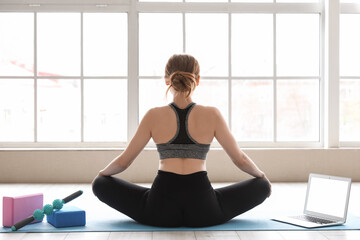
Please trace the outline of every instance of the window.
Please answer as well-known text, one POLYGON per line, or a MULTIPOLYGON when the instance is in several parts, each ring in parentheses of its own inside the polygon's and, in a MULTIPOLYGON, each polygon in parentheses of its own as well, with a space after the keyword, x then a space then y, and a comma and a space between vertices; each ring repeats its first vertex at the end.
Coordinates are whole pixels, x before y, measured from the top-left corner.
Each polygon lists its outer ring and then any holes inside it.
POLYGON ((211 14, 205 13, 195 14, 163 13, 165 14, 153 13, 140 13, 139 19, 139 40, 140 62, 139 66, 140 72, 139 80, 140 95, 140 119, 151 106, 163 105, 171 100, 171 92, 166 100, 165 96, 166 89, 163 78, 166 63, 171 54, 185 52, 195 55, 200 64, 202 80, 201 85, 193 96, 193 100, 198 103, 202 103, 217 106, 227 119, 228 113, 228 84, 227 80, 223 78, 228 76, 228 18, 227 14, 211 14))
MULTIPOLYGON (((149 108, 170 103, 171 93, 165 96, 166 88, 163 77, 166 62, 172 54, 185 52, 193 55, 199 60, 201 71, 201 82, 192 99, 199 104, 215 106, 220 110, 238 142, 247 147, 318 147, 324 145, 325 106, 324 50, 328 36, 324 35, 325 17, 324 0, 260 0, 255 4, 248 0, 109 0, 99 5, 92 0, 84 1, 77 0, 70 4, 54 0, 41 4, 25 4, 19 0, 11 2, 0 0, 0 146, 14 147, 29 146, 122 147, 131 139, 140 121, 149 108)), ((357 67, 360 35, 358 31, 354 31, 360 22, 357 1, 341 0, 340 45, 339 126, 330 130, 340 132, 338 142, 360 142, 360 116, 356 113, 360 103, 360 73, 357 67)))
MULTIPOLYGON (((353 11, 355 12, 348 13, 348 12, 341 14, 340 19, 340 85, 339 89, 340 95, 340 140, 343 144, 360 141, 360 73, 358 63, 360 60, 360 49, 359 45, 360 37, 360 31, 358 27, 360 23, 360 12, 353 11)), ((351 5, 350 4, 352 10, 359 9, 351 5)))
POLYGON ((140 119, 151 106, 164 105, 171 100, 171 95, 165 98, 166 87, 163 79, 165 62, 173 53, 168 49, 189 53, 196 57, 200 63, 201 75, 200 85, 196 90, 192 99, 199 104, 215 106, 219 109, 230 126, 235 138, 241 142, 320 142, 320 28, 320 13, 293 14, 279 13, 193 13, 184 12, 182 13, 139 13, 139 32, 140 70, 139 93, 140 119))
POLYGON ((0 75, 5 77, 0 78, 0 142, 57 142, 127 142, 127 136, 127 27, 127 13, 38 13, 0 13, 0 31, 1 39, 0 56, 0 75))

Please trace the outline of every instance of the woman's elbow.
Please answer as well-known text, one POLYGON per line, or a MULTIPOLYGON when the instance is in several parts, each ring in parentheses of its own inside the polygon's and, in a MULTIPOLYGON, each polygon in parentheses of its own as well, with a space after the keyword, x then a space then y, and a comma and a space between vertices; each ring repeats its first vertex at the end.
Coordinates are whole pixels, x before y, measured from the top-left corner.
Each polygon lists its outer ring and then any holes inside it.
POLYGON ((125 170, 131 165, 132 161, 128 162, 126 162, 122 161, 124 162, 119 162, 117 163, 117 167, 121 172, 125 170))
POLYGON ((239 168, 242 169, 246 164, 246 162, 242 159, 233 159, 234 164, 239 168))

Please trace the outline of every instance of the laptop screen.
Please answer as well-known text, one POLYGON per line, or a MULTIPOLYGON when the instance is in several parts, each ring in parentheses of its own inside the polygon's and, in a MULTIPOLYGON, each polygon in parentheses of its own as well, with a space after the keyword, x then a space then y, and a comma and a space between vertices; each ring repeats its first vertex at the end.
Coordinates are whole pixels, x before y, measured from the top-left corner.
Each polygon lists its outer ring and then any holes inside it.
POLYGON ((329 215, 341 218, 345 218, 345 212, 347 205, 347 199, 348 189, 350 186, 349 182, 345 180, 336 179, 324 178, 313 176, 310 183, 307 202, 305 210, 318 213, 329 215))

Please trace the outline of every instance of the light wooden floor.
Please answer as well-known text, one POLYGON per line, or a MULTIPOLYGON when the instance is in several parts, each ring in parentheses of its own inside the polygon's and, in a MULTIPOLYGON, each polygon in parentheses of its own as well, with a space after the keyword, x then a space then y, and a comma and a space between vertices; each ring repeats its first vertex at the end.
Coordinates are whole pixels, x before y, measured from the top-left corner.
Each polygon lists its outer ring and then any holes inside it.
MULTIPOLYGON (((77 240, 81 239, 92 240, 113 240, 117 239, 150 240, 166 240, 170 239, 193 240, 218 239, 225 240, 319 240, 360 240, 360 230, 354 231, 206 231, 154 232, 91 232, 57 233, 0 233, 0 240, 6 239, 27 240, 49 239, 52 240, 77 240)), ((63 197, 75 191, 81 189, 85 191, 82 197, 81 205, 85 203, 89 206, 94 205, 106 213, 111 213, 113 210, 99 202, 92 194, 91 189, 89 184, 0 184, 0 203, 2 206, 2 196, 16 196, 40 192, 44 193, 44 203, 52 202, 52 200, 63 197)), ((295 211, 302 212, 306 188, 306 184, 302 183, 273 183, 273 195, 261 205, 252 211, 265 211, 270 208, 276 207, 280 209, 296 208, 295 211)), ((349 208, 349 212, 356 215, 360 215, 360 183, 353 183, 351 193, 349 208)), ((225 184, 212 184, 216 188, 225 184)))
POLYGON ((39 240, 43 239, 56 240, 77 240, 81 239, 92 240, 113 240, 117 239, 126 240, 186 240, 190 239, 199 240, 208 240, 212 239, 227 240, 289 240, 350 240, 360 240, 360 235, 359 231, 334 231, 316 232, 304 231, 298 232, 290 231, 284 232, 286 231, 277 232, 279 231, 266 231, 248 232, 244 231, 238 232, 233 231, 221 232, 201 232, 197 231, 195 232, 106 232, 94 233, 90 232, 78 233, 17 233, 13 234, 3 233, 0 235, 0 239, 13 240, 39 240))

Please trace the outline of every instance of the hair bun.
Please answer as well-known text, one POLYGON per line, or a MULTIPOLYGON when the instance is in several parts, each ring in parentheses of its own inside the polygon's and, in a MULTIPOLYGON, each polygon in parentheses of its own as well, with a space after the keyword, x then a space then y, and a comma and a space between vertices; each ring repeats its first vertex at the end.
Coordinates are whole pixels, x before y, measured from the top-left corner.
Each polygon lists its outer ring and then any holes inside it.
POLYGON ((170 79, 171 85, 174 89, 175 90, 180 92, 184 92, 188 93, 187 96, 189 96, 191 92, 195 89, 196 85, 196 82, 195 75, 192 73, 180 71, 176 71, 170 75, 170 79))
POLYGON ((176 71, 170 75, 170 79, 171 81, 176 80, 183 81, 187 81, 187 78, 192 77, 194 78, 194 75, 190 73, 181 71, 176 71), (191 75, 193 76, 188 76, 191 75))
POLYGON ((165 78, 169 79, 171 83, 166 93, 172 88, 177 92, 182 92, 180 93, 186 94, 186 97, 190 96, 193 91, 195 90, 196 86, 196 80, 199 75, 200 69, 199 65, 197 61, 193 56, 186 54, 174 54, 169 60, 166 66, 165 71, 165 78))

